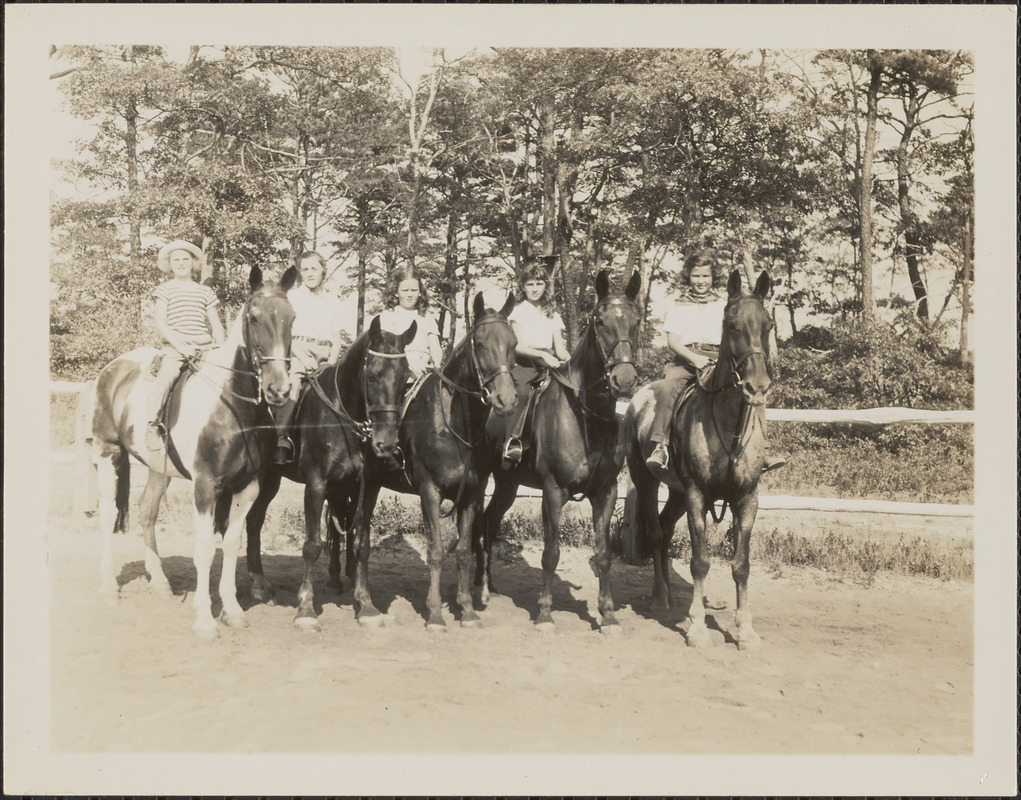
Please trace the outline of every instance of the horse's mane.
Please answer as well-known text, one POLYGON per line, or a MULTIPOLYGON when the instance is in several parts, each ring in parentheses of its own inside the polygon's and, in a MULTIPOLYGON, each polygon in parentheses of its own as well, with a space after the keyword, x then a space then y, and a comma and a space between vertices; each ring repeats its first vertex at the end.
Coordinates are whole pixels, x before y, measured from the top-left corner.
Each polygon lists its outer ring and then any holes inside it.
POLYGON ((368 346, 369 335, 368 331, 364 331, 355 340, 337 364, 336 368, 339 372, 340 384, 346 387, 358 386, 356 379, 361 368, 368 346))

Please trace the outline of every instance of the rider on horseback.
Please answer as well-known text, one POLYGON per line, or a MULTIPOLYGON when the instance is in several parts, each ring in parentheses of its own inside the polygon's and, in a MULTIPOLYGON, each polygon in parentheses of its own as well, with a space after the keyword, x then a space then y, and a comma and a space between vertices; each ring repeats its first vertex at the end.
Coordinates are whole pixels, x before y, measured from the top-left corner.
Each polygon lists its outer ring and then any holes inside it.
POLYGON ((219 318, 217 297, 208 286, 194 282, 194 272, 201 267, 204 256, 202 251, 192 243, 182 240, 174 240, 160 250, 157 261, 160 271, 174 275, 173 279, 162 284, 155 291, 155 324, 163 340, 159 371, 149 397, 148 413, 149 421, 145 436, 146 447, 152 451, 159 451, 165 446, 166 428, 161 420, 163 409, 171 388, 187 359, 196 358, 213 343, 222 344, 225 338, 223 326, 219 318))
MULTIPOLYGON (((649 438, 656 445, 645 462, 654 473, 662 474, 669 465, 668 429, 679 398, 686 388, 702 370, 715 363, 719 353, 726 296, 714 288, 717 259, 713 250, 703 249, 694 253, 687 258, 681 273, 681 281, 684 286, 679 305, 667 315, 664 325, 667 336, 667 345, 674 354, 674 362, 666 367, 664 379, 655 385, 655 413, 649 438)), ((781 458, 768 458, 763 469, 767 471, 781 467, 787 462, 781 458)))
POLYGON ((524 447, 521 439, 528 416, 538 394, 540 378, 548 369, 558 367, 570 357, 564 341, 564 322, 555 309, 553 295, 550 289, 550 271, 556 256, 543 258, 546 263, 535 263, 529 266, 519 279, 522 297, 508 317, 517 338, 516 352, 518 365, 513 372, 517 385, 530 385, 528 401, 512 429, 503 451, 503 463, 508 466, 520 462, 524 447))
POLYGON ((341 344, 342 308, 338 297, 324 289, 326 274, 326 262, 318 252, 306 251, 299 256, 298 267, 301 283, 288 291, 288 299, 296 313, 292 329, 291 360, 290 372, 291 384, 290 397, 273 415, 279 436, 273 458, 274 463, 284 465, 294 460, 294 444, 289 435, 290 426, 299 398, 303 377, 316 372, 322 365, 336 362, 340 356, 341 344))

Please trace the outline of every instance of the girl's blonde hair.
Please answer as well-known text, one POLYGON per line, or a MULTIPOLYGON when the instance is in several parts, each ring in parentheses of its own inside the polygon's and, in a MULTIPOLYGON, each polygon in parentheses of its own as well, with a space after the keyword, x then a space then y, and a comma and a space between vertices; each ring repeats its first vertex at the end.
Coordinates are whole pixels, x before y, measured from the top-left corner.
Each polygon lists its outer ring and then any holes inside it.
POLYGON ((411 279, 418 281, 420 295, 416 307, 418 314, 424 316, 429 306, 428 296, 425 284, 419 273, 410 267, 402 267, 395 270, 391 275, 384 294, 384 304, 387 309, 393 309, 399 305, 398 288, 403 281, 411 279))
POLYGON ((541 297, 533 304, 547 317, 552 318, 556 310, 552 287, 553 283, 551 273, 541 264, 534 264, 527 267, 519 277, 519 283, 520 295, 519 302, 525 301, 527 297, 524 290, 525 284, 530 281, 537 280, 544 282, 545 288, 541 297))

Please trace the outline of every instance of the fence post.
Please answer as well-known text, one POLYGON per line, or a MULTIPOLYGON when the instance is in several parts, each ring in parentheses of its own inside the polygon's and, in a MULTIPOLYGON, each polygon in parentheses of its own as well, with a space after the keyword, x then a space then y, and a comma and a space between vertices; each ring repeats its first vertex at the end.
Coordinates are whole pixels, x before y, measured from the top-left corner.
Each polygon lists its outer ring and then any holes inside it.
POLYGON ((91 425, 92 421, 93 389, 94 382, 90 381, 81 387, 78 393, 75 420, 74 462, 72 510, 74 519, 79 519, 94 512, 98 505, 98 487, 97 470, 92 460, 91 447, 92 434, 91 425))

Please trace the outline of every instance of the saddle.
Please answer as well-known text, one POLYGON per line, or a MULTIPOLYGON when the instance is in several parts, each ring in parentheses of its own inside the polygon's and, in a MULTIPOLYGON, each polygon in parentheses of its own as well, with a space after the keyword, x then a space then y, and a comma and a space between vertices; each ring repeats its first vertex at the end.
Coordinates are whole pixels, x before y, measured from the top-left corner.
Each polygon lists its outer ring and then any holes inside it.
POLYGON ((694 394, 697 385, 707 386, 711 381, 715 368, 715 364, 710 364, 702 370, 695 376, 688 380, 678 396, 671 411, 669 424, 667 432, 669 436, 668 441, 674 441, 675 427, 679 412, 683 406, 694 394))
MULTIPOLYGON (((525 405, 510 432, 505 447, 505 459, 512 448, 523 453, 531 448, 531 431, 538 399, 548 388, 553 378, 552 371, 545 367, 537 372, 531 367, 519 365, 514 368, 515 383, 519 397, 525 398, 525 405)), ((519 460, 519 456, 515 456, 513 460, 519 460)))

